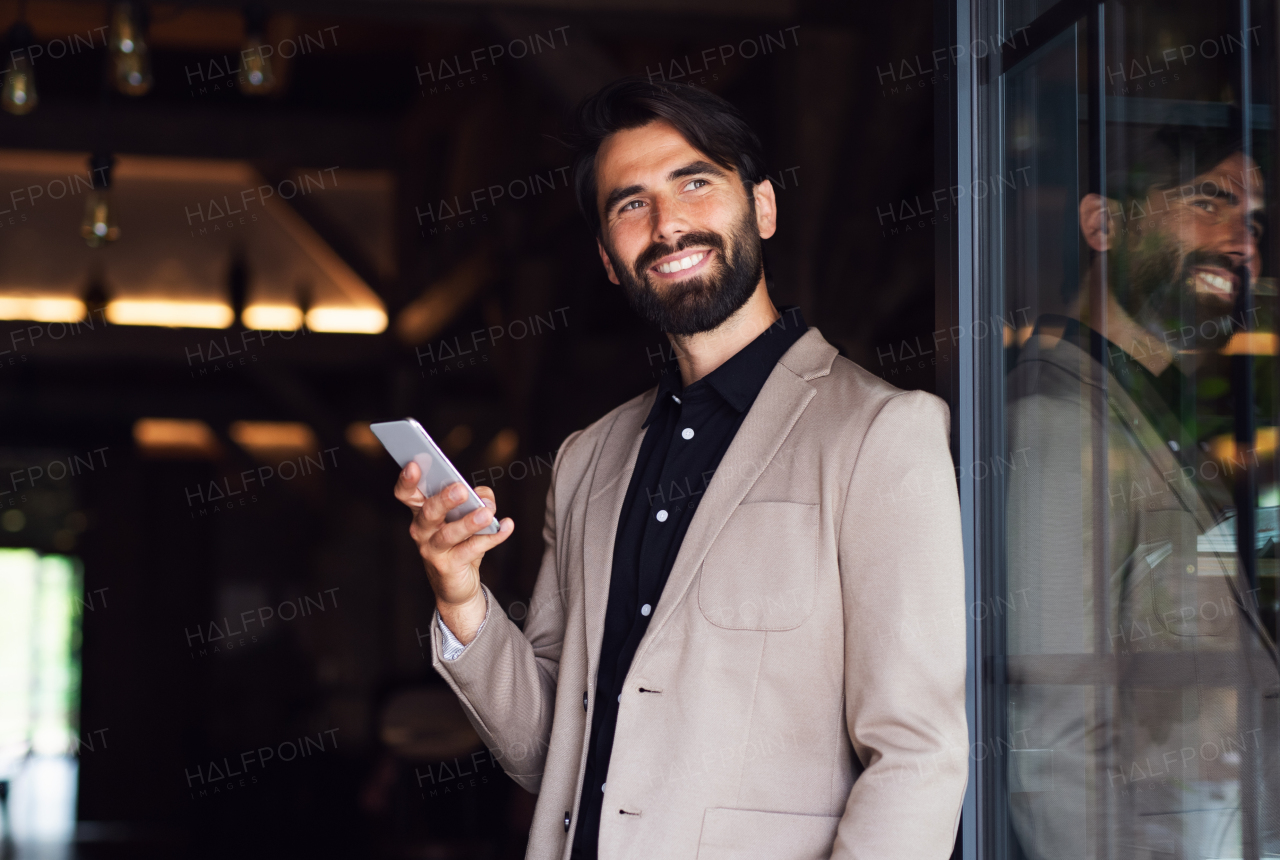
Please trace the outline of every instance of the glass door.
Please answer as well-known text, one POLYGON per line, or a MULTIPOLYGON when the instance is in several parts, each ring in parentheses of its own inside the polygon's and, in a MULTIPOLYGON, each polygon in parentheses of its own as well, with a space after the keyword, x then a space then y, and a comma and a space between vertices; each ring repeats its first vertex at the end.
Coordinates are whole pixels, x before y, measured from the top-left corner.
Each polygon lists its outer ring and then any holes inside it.
POLYGON ((979 665, 975 735, 986 743, 975 759, 977 856, 1042 860, 1125 858, 1252 858, 1280 856, 1280 679, 1275 644, 1278 523, 1276 246, 1266 222, 1276 200, 1274 101, 1276 21, 1274 3, 1139 2, 1042 4, 989 0, 969 10, 975 33, 1002 33, 999 50, 977 60, 973 70, 974 312, 1006 320, 1005 342, 975 341, 975 456, 992 467, 973 488, 976 533, 974 626, 979 665))

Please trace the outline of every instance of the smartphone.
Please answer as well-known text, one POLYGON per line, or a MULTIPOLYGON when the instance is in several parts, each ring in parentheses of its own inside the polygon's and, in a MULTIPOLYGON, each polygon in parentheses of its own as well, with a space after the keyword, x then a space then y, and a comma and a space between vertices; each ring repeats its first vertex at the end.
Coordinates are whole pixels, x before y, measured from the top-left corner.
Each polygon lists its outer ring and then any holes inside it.
MULTIPOLYGON (((422 473, 417 487, 426 496, 434 496, 452 483, 460 482, 467 488, 468 498, 445 514, 446 522, 453 522, 484 506, 483 501, 417 421, 412 418, 371 424, 370 429, 402 468, 413 462, 417 462, 422 473)), ((499 522, 495 519, 476 533, 481 534, 493 534, 499 531, 499 522)))

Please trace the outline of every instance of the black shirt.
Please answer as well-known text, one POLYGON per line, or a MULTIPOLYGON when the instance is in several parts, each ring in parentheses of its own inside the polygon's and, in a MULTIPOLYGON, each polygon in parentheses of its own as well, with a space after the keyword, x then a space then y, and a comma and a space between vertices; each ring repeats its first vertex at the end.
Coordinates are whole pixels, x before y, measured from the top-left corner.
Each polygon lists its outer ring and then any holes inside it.
POLYGON ((1129 396, 1153 428, 1166 442, 1174 456, 1195 478, 1192 482, 1210 511, 1218 518, 1233 503, 1229 487, 1218 478, 1220 469, 1208 460, 1202 440, 1207 433, 1198 424, 1195 380, 1182 372, 1173 362, 1158 376, 1153 374, 1131 354, 1079 320, 1053 314, 1046 314, 1037 319, 1033 335, 1060 328, 1062 342, 1069 343, 1086 352, 1103 365, 1110 375, 1129 396))
POLYGON ((645 433, 618 521, 585 776, 572 855, 573 860, 594 860, 597 856, 603 792, 611 754, 622 686, 639 643, 654 612, 689 525, 719 463, 755 399, 780 357, 808 330, 798 308, 789 307, 774 324, 711 373, 685 388, 682 384, 679 367, 674 357, 664 365, 655 400, 643 426, 645 433))

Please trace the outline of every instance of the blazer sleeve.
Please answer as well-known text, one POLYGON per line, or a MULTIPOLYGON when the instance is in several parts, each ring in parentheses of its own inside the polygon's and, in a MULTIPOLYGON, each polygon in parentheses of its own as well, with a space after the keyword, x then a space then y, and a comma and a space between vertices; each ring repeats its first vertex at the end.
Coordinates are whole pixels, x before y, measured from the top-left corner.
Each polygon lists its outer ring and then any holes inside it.
POLYGON ((565 593, 557 563, 555 499, 558 473, 565 452, 576 437, 576 432, 562 444, 552 471, 543 526, 544 551, 523 631, 511 621, 487 586, 483 586, 490 603, 485 625, 455 660, 444 661, 438 610, 432 621, 432 665, 456 693, 472 725, 508 775, 526 790, 538 793, 550 738, 566 616, 564 603, 565 593))
POLYGON ((945 860, 952 854, 968 773, 968 735, 965 704, 966 645, 965 630, 965 583, 959 503, 948 442, 948 410, 942 400, 921 391, 894 395, 883 406, 867 430, 851 476, 839 530, 839 565, 843 591, 846 727, 862 770, 855 781, 838 827, 832 858, 875 858, 879 860, 945 860))

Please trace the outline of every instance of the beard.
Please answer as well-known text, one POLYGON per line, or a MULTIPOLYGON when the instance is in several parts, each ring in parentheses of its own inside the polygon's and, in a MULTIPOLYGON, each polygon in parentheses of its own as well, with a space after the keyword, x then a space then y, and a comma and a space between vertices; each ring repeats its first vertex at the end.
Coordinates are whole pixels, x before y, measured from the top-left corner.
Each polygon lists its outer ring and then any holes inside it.
POLYGON ((692 334, 712 330, 720 325, 747 302, 762 276, 761 242, 756 227, 754 200, 748 210, 732 228, 729 243, 719 234, 707 231, 686 234, 674 245, 654 243, 644 250, 631 265, 624 264, 610 246, 604 246, 632 309, 664 332, 672 334, 692 334), (662 257, 690 248, 706 246, 716 252, 705 273, 683 279, 660 288, 653 283, 648 268, 662 257))
POLYGON ((1151 233, 1135 247, 1127 247, 1115 254, 1109 273, 1113 290, 1122 307, 1145 329, 1157 339, 1188 326, 1195 326, 1192 342, 1179 341, 1179 351, 1216 350, 1225 345, 1240 323, 1231 318, 1234 308, 1232 299, 1197 290, 1195 269, 1200 266, 1217 267, 1233 273, 1236 267, 1230 257, 1201 249, 1183 252, 1171 237, 1151 233))

